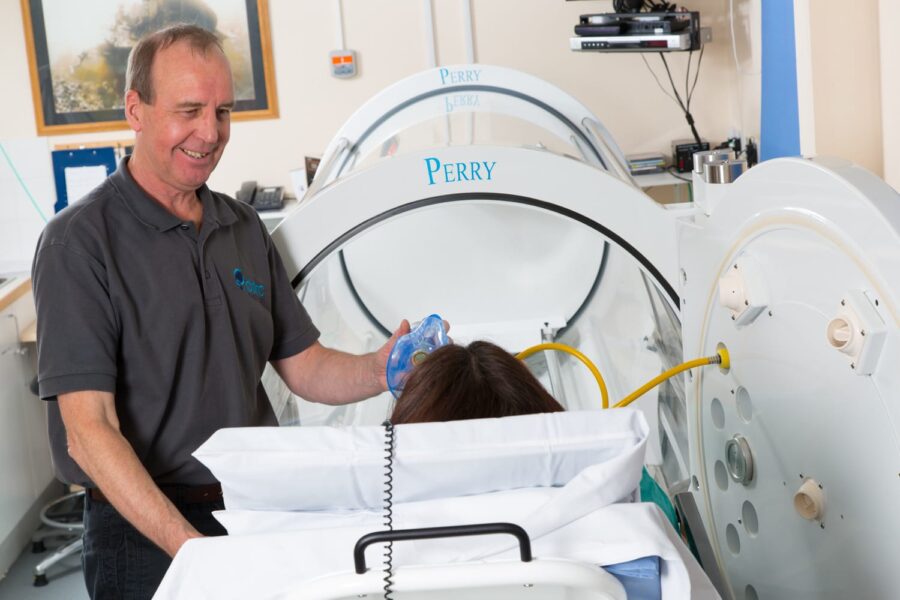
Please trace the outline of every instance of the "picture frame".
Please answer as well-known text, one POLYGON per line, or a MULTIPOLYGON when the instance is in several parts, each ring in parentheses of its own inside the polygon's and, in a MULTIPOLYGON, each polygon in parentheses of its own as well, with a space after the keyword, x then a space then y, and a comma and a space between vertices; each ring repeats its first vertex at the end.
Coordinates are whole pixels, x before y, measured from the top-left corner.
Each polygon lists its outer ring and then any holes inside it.
POLYGON ((177 22, 195 23, 219 34, 231 63, 235 84, 235 104, 232 121, 275 118, 279 117, 269 23, 268 0, 155 0, 106 0, 102 2, 73 2, 69 0, 20 0, 22 10, 37 131, 41 136, 128 129, 124 116, 124 93, 125 67, 130 49, 141 35, 177 22))

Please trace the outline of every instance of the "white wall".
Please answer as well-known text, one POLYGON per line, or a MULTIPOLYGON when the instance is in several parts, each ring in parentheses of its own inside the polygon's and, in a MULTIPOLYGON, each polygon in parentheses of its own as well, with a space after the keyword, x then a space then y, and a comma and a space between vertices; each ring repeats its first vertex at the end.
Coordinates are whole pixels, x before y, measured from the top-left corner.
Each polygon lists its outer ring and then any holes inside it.
MULTIPOLYGON (((336 46, 334 0, 269 0, 280 119, 234 123, 232 141, 210 183, 213 188, 232 193, 244 179, 258 179, 261 183, 289 185, 288 171, 301 165, 303 155, 319 156, 343 121, 368 98, 391 83, 427 67, 423 24, 424 0, 343 0, 346 45, 359 53, 360 76, 348 81, 330 77, 327 53, 336 46)), ((638 55, 575 53, 568 50, 568 39, 580 14, 611 11, 610 0, 472 0, 477 62, 498 64, 527 71, 567 90, 592 109, 611 131, 626 152, 668 151, 671 140, 690 134, 678 107, 659 89, 638 55)), ((702 23, 713 28, 714 42, 707 47, 692 107, 701 136, 718 142, 744 128, 745 134, 757 136, 759 107, 759 0, 734 0, 737 52, 743 75, 738 79, 730 36, 729 3, 724 0, 693 0, 685 4, 701 13, 702 23)), ((0 76, 6 87, 0 98, 0 139, 36 136, 20 7, 18 0, 0 0, 0 76)), ((438 63, 452 64, 466 61, 462 0, 433 0, 438 63)), ((123 139, 128 131, 53 137, 51 143, 123 139)), ((669 55, 677 83, 683 84, 687 53, 669 55)), ((646 57, 663 81, 664 74, 658 55, 646 57)))
MULTIPOLYGON (((39 523, 38 510, 58 488, 52 485, 54 478, 47 435, 45 403, 29 392, 29 385, 35 374, 35 344, 26 344, 24 355, 14 351, 21 347, 17 337, 16 320, 20 329, 34 322, 35 312, 31 291, 0 310, 0 410, 0 496, 0 580, 22 551, 39 523)), ((0 301, 17 283, 11 281, 0 292, 0 301)))
MULTIPOLYGON (((885 70, 881 65, 883 52, 879 42, 879 0, 860 0, 854 3, 851 11, 843 0, 795 0, 795 23, 797 39, 798 90, 801 127, 801 150, 804 155, 830 155, 848 158, 880 176, 885 175, 883 138, 889 137, 884 133, 882 117, 882 76, 885 70)), ((899 48, 890 38, 894 36, 893 31, 885 31, 887 43, 899 48)), ((882 7, 896 2, 881 2, 882 7)), ((897 77, 888 71, 887 76, 897 77)))
POLYGON ((900 37, 895 32, 900 23, 900 3, 895 0, 880 0, 879 7, 881 77, 881 104, 882 112, 884 176, 885 180, 896 189, 900 191, 900 37))

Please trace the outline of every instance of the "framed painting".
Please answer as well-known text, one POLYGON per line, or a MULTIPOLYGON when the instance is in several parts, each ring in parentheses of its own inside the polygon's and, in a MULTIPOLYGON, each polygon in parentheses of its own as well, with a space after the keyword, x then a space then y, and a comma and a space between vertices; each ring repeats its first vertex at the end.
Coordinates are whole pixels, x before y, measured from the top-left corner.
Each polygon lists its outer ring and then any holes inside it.
POLYGON ((128 127, 124 117, 124 90, 127 59, 132 46, 145 34, 175 23, 197 24, 219 35, 233 71, 236 104, 232 120, 274 118, 278 115, 267 0, 93 0, 89 2, 74 2, 70 0, 21 0, 32 90, 38 135, 51 135, 123 129, 128 127))

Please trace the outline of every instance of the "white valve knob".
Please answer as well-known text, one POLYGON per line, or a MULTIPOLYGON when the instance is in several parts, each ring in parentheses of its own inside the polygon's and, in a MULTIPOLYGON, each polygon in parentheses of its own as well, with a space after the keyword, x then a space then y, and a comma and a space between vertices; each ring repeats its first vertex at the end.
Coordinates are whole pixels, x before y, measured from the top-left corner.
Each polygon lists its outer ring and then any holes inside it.
POLYGON ((837 314, 828 322, 826 336, 829 345, 848 357, 851 369, 858 375, 871 375, 876 367, 886 335, 886 327, 874 304, 864 292, 852 289, 845 294, 837 314))
POLYGON ((822 488, 814 479, 809 478, 804 480, 801 486, 794 496, 794 508, 803 519, 820 521, 824 515, 825 507, 825 500, 822 488))
POLYGON ((754 261, 753 257, 741 255, 735 261, 719 278, 718 287, 719 303, 729 311, 732 319, 738 327, 746 326, 753 322, 766 307, 768 303, 768 298, 763 269, 754 261))
POLYGON ((743 278, 737 270, 731 269, 719 280, 719 300, 722 305, 735 313, 739 312, 745 307, 747 300, 745 295, 743 278))
POLYGON ((827 330, 827 337, 830 345, 841 352, 852 356, 858 351, 856 347, 859 343, 860 336, 853 333, 859 329, 859 325, 854 323, 855 319, 851 314, 844 312, 831 320, 828 325, 827 330))

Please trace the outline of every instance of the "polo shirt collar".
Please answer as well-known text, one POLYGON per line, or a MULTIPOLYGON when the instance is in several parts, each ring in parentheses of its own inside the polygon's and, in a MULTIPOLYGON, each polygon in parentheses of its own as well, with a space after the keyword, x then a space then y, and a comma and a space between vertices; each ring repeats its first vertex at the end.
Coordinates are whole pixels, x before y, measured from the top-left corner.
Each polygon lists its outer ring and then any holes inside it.
MULTIPOLYGON (((110 180, 122 196, 127 207, 139 221, 159 231, 167 231, 182 224, 182 220, 167 210, 138 185, 131 175, 127 167, 129 157, 125 156, 119 163, 117 170, 110 176, 110 180)), ((210 191, 207 185, 203 184, 196 192, 203 205, 203 224, 229 225, 237 221, 237 217, 232 208, 222 199, 210 191)))
POLYGON ((203 223, 214 223, 220 226, 226 226, 237 222, 237 216, 232 208, 222 199, 220 195, 211 193, 206 183, 196 191, 203 205, 203 223))

